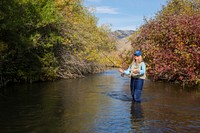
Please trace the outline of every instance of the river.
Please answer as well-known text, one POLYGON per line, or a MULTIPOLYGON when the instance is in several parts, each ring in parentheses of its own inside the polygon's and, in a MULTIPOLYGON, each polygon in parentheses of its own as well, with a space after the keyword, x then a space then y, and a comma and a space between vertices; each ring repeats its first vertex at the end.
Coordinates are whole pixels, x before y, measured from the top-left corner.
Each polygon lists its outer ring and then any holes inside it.
POLYGON ((76 79, 62 80, 54 82, 37 83, 26 85, 13 85, 3 89, 1 89, 0 98, 0 133, 136 133, 140 132, 150 133, 154 132, 158 133, 167 132, 200 132, 200 92, 196 90, 191 90, 183 89, 178 85, 168 83, 152 82, 149 79, 145 80, 142 97, 142 101, 140 104, 132 102, 129 89, 129 85, 130 79, 127 77, 121 77, 117 70, 108 70, 99 74, 89 75, 84 78, 76 79))

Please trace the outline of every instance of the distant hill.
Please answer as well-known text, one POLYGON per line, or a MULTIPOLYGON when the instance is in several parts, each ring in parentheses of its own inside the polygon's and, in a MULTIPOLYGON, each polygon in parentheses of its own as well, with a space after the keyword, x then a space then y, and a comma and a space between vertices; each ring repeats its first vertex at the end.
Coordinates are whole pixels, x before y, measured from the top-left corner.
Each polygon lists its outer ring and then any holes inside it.
POLYGON ((131 50, 132 48, 131 43, 129 39, 131 35, 136 31, 133 30, 117 30, 115 31, 111 33, 110 32, 111 37, 115 38, 117 41, 116 45, 117 51, 122 52, 126 50, 131 50))
POLYGON ((133 34, 134 32, 134 30, 117 30, 113 32, 112 31, 111 36, 117 39, 121 39, 129 36, 133 34))

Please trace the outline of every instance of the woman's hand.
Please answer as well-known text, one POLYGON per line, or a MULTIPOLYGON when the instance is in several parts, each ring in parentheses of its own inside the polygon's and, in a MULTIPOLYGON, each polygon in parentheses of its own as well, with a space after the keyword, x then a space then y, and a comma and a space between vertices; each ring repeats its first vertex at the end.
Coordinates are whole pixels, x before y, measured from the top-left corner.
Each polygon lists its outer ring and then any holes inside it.
POLYGON ((139 70, 136 70, 132 72, 135 74, 139 74, 139 70))
POLYGON ((121 77, 124 77, 124 73, 121 73, 121 77))
POLYGON ((124 70, 121 68, 120 68, 117 70, 121 73, 121 77, 124 77, 124 70))
POLYGON ((123 74, 124 72, 125 71, 121 68, 119 68, 118 71, 123 74))

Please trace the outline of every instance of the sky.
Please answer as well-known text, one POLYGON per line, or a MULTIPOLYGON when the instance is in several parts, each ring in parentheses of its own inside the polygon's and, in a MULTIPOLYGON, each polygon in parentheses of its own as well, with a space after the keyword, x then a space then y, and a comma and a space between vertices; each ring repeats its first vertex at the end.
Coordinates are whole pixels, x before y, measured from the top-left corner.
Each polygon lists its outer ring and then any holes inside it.
POLYGON ((86 7, 93 12, 98 19, 98 26, 105 25, 109 25, 109 27, 112 31, 119 30, 137 30, 143 23, 144 25, 144 17, 148 19, 153 18, 154 18, 156 13, 162 9, 162 5, 166 5, 166 0, 84 0, 84 6, 86 7))

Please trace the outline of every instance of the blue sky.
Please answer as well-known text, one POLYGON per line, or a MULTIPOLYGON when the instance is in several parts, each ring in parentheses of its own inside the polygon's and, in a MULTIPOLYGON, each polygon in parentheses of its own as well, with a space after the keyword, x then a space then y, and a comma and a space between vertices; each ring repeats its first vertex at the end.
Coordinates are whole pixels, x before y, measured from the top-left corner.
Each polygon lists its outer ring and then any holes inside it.
POLYGON ((162 5, 166 5, 166 0, 84 0, 84 6, 88 7, 90 9, 95 9, 94 11, 95 15, 98 19, 98 24, 99 26, 103 24, 110 25, 110 27, 112 31, 117 30, 135 30, 141 26, 144 22, 144 17, 148 18, 146 19, 152 18, 154 17, 156 13, 162 9, 162 5))

